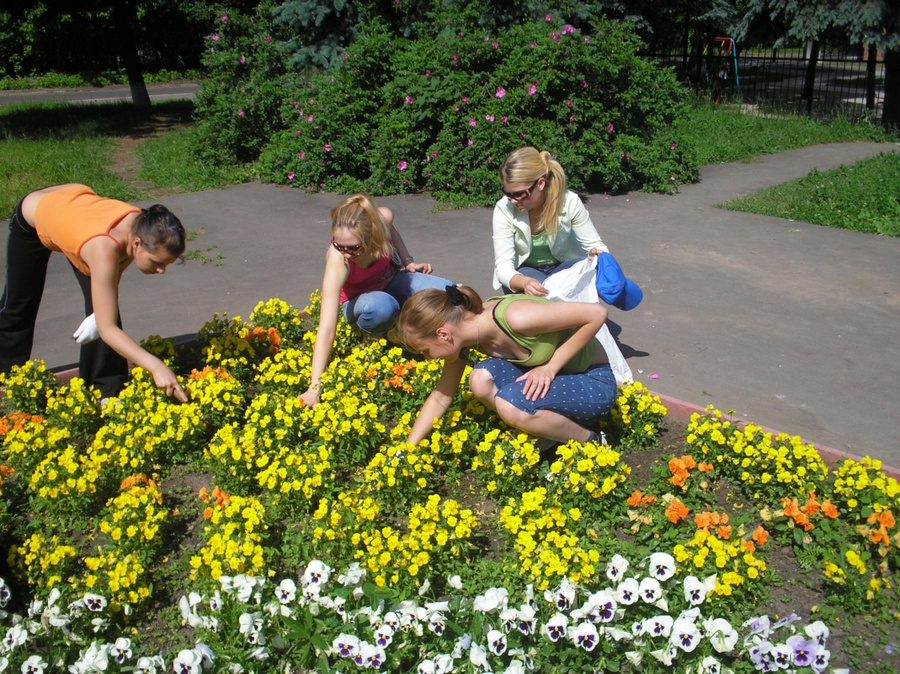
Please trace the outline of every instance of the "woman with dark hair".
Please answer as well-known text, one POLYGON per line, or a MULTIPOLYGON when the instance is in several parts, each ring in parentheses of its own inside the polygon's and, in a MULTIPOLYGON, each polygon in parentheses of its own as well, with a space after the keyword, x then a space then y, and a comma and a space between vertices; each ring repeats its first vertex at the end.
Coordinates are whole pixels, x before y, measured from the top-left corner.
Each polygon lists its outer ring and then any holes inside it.
POLYGON ((490 357, 474 367, 468 379, 471 392, 507 424, 538 437, 556 441, 601 442, 598 427, 599 420, 612 408, 619 391, 605 352, 594 337, 604 323, 608 312, 599 303, 555 302, 534 296, 508 295, 483 301, 472 288, 450 285, 443 290, 422 290, 404 304, 392 337, 425 358, 445 361, 440 379, 424 403, 407 440, 416 445, 432 431, 435 419, 442 417, 451 404, 466 367, 468 348, 475 347, 490 357))
POLYGON ((65 254, 73 268, 84 296, 86 318, 74 335, 81 346, 79 374, 88 384, 96 386, 105 397, 118 395, 128 377, 127 360, 149 371, 158 387, 183 402, 187 399, 174 374, 161 360, 144 350, 122 330, 118 306, 118 288, 122 272, 132 263, 146 275, 161 274, 184 253, 186 242, 185 231, 178 218, 161 204, 142 209, 123 202, 98 196, 91 188, 80 184, 65 184, 32 191, 19 202, 10 220, 5 287, 0 303, 0 372, 8 372, 12 366, 24 364, 31 356, 35 324, 43 292, 50 253, 56 251, 65 254))

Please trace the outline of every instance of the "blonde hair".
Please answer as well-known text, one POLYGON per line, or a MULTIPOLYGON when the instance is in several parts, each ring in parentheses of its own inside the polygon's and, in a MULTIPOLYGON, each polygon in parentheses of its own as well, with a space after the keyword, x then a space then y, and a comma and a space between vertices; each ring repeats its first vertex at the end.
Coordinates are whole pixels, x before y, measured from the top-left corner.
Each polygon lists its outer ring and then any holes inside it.
POLYGON ((556 234, 559 216, 564 208, 566 188, 566 176, 561 164, 546 151, 539 151, 533 147, 522 147, 510 153, 501 166, 499 172, 501 180, 505 183, 523 183, 531 184, 543 176, 546 181, 543 202, 538 211, 536 220, 539 227, 549 235, 556 234))
POLYGON ((331 211, 332 225, 332 232, 338 229, 345 229, 355 234, 363 245, 363 250, 377 257, 390 257, 393 249, 388 226, 384 221, 378 209, 367 195, 361 194, 356 194, 349 197, 331 211))
POLYGON ((396 324, 390 334, 391 341, 404 345, 408 344, 410 339, 427 339, 436 334, 437 329, 448 323, 459 324, 468 313, 480 314, 483 310, 483 301, 474 289, 464 286, 448 285, 445 290, 428 289, 417 292, 404 303, 396 324))

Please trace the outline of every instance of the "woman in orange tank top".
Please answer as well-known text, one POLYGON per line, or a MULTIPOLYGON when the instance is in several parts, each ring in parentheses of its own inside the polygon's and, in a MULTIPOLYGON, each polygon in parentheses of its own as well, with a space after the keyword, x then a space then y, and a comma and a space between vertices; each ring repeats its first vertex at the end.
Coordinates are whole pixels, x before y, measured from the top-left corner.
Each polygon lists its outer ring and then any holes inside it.
POLYGON ((185 247, 185 231, 178 218, 160 204, 143 210, 127 203, 100 197, 85 185, 68 184, 49 187, 29 193, 19 203, 9 223, 6 283, 0 302, 0 372, 8 372, 12 366, 23 364, 30 358, 36 319, 43 291, 50 254, 55 251, 64 253, 71 264, 84 294, 86 318, 74 336, 82 344, 79 367, 81 377, 89 384, 96 386, 105 397, 118 395, 128 376, 127 360, 151 372, 158 387, 182 401, 187 399, 174 374, 162 361, 144 350, 122 330, 118 307, 118 287, 122 272, 133 262, 145 274, 160 274, 183 254, 185 247))

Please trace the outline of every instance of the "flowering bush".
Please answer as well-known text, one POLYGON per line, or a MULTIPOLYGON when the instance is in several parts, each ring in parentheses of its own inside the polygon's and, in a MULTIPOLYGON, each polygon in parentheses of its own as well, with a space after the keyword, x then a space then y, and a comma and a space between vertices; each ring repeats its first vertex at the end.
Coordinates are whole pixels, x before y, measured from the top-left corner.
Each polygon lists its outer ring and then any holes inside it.
POLYGON ((638 39, 627 25, 597 18, 591 26, 573 27, 560 16, 494 31, 486 30, 471 13, 438 11, 430 23, 421 23, 403 37, 378 18, 361 25, 359 37, 347 48, 337 66, 319 74, 291 71, 289 49, 296 43, 283 14, 278 24, 271 20, 271 3, 265 2, 253 17, 234 15, 219 23, 207 38, 209 75, 198 98, 196 132, 197 146, 207 158, 254 161, 262 178, 315 191, 366 191, 375 195, 430 191, 439 201, 487 205, 498 198, 498 166, 512 149, 531 144, 558 156, 576 190, 619 191, 642 188, 667 192, 697 177, 697 167, 671 125, 686 98, 673 73, 637 56, 638 39))
POLYGON ((775 545, 793 545, 802 564, 820 575, 834 600, 860 614, 890 605, 896 552, 897 485, 871 460, 844 463, 833 478, 813 450, 794 438, 770 438, 754 427, 738 429, 716 412, 692 420, 685 450, 648 469, 635 460, 660 433, 666 408, 638 383, 623 388, 604 430, 612 445, 573 442, 540 451, 535 439, 507 427, 463 388, 429 437, 416 447, 405 443, 414 414, 440 375, 440 362, 417 362, 383 340, 365 343, 342 322, 334 358, 322 380, 322 402, 311 411, 296 396, 308 383, 314 319, 320 296, 312 296, 309 320, 278 299, 258 305, 251 320, 215 318, 200 336, 206 360, 183 378, 190 402, 174 405, 157 390, 148 374, 138 369, 126 389, 78 426, 74 409, 95 404, 96 395, 75 379, 59 388, 34 364, 12 370, 0 420, 3 538, 9 545, 10 585, 19 592, 18 612, 1 613, 0 664, 37 671, 58 663, 82 672, 134 666, 138 671, 278 671, 301 667, 344 672, 364 666, 390 671, 523 671, 529 668, 663 668, 692 673, 781 668, 822 672, 829 661, 821 623, 798 630, 792 619, 775 622, 758 616, 760 599, 771 585, 771 551, 775 545), (162 647, 152 636, 160 621, 180 618, 196 632, 175 631, 162 647), (37 410, 29 381, 47 396, 37 410), (184 595, 178 608, 165 605, 171 595, 184 595), (764 472, 776 476, 768 482, 747 478, 764 472))

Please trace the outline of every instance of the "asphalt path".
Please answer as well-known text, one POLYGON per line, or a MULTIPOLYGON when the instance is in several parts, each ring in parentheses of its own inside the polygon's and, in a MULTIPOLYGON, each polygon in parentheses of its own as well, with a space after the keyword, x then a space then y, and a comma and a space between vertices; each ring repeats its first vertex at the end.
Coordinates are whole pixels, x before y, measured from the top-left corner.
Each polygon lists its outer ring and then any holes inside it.
MULTIPOLYGON (((37 88, 33 89, 0 91, 0 106, 24 103, 49 102, 61 102, 94 104, 105 103, 132 102, 130 85, 111 85, 103 87, 52 88, 37 88)), ((200 87, 200 82, 186 81, 181 82, 146 85, 151 102, 186 99, 193 99, 200 87)))

